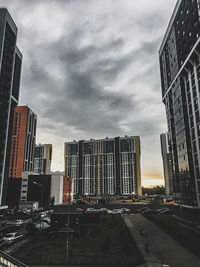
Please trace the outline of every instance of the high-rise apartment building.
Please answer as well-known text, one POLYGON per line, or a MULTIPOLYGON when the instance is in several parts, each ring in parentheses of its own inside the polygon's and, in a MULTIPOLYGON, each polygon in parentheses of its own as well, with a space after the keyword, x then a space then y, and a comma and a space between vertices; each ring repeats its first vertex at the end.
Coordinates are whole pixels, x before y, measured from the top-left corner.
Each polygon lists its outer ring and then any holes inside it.
POLYGON ((72 189, 74 195, 104 196, 105 195, 127 195, 134 194, 141 195, 141 184, 140 161, 140 141, 139 137, 130 137, 127 136, 123 137, 109 138, 98 140, 91 139, 89 140, 69 142, 65 143, 65 175, 72 179, 72 189))
POLYGON ((0 204, 5 204, 6 200, 6 192, 9 169, 10 153, 10 142, 12 134, 12 130, 14 111, 15 108, 18 103, 21 69, 22 55, 16 45, 17 37, 17 28, 9 13, 6 8, 0 8, 0 204))
POLYGON ((13 123, 12 141, 11 148, 10 166, 9 171, 9 178, 22 178, 22 172, 33 171, 34 167, 33 168, 34 160, 34 149, 35 145, 36 127, 37 117, 33 111, 27 106, 17 106, 15 109, 13 123))
POLYGON ((52 145, 50 144, 38 144, 40 145, 35 145, 34 152, 34 172, 37 173, 42 174, 46 174, 44 175, 50 174, 51 169, 52 153, 52 145))
POLYGON ((167 118, 169 137, 172 156, 173 176, 173 185, 175 198, 175 202, 195 206, 200 205, 200 5, 199 0, 178 0, 159 51, 162 92, 162 98, 165 105, 167 118))
POLYGON ((172 195, 173 193, 173 177, 172 166, 171 155, 170 151, 169 138, 168 133, 164 133, 160 135, 161 148, 161 152, 163 161, 163 167, 165 186, 166 194, 168 195, 172 195))

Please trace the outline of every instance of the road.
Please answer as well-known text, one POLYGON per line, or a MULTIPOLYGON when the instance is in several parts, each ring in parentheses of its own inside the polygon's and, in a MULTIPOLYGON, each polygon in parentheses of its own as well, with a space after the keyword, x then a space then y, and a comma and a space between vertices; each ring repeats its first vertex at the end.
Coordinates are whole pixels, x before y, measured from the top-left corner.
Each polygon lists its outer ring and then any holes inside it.
POLYGON ((149 263, 149 266, 163 266, 163 264, 167 264, 171 267, 200 267, 200 259, 196 256, 184 248, 179 243, 158 227, 140 214, 127 215, 126 213, 125 217, 125 221, 142 255, 147 263, 149 263), (147 229, 147 235, 141 235, 141 229, 147 229), (148 245, 148 251, 145 250, 147 243, 148 245))

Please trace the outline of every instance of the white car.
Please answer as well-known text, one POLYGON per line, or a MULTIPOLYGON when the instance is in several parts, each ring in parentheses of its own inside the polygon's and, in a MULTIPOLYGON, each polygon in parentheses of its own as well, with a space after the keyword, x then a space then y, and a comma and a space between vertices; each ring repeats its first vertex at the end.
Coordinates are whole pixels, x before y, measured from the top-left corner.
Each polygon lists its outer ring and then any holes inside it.
POLYGON ((43 222, 35 223, 34 224, 35 228, 38 230, 43 230, 48 228, 51 226, 47 223, 42 221, 43 222))
POLYGON ((44 217, 46 218, 41 219, 41 221, 49 224, 50 226, 51 220, 49 217, 44 217))
POLYGON ((97 213, 99 211, 93 208, 86 208, 88 209, 84 212, 87 213, 97 213))
POLYGON ((121 214, 124 212, 120 209, 115 209, 111 210, 107 210, 107 214, 121 214))
POLYGON ((41 212, 39 213, 41 218, 47 217, 46 216, 46 212, 41 212))
POLYGON ((108 209, 106 211, 107 214, 112 214, 112 211, 108 209))
POLYGON ((98 213, 103 213, 101 214, 106 213, 107 213, 107 208, 99 208, 101 209, 96 209, 97 214, 98 213))
POLYGON ((96 209, 92 208, 87 208, 86 212, 87 211, 96 211, 96 209))
POLYGON ((31 209, 22 209, 22 213, 26 214, 30 214, 31 213, 31 209))
POLYGON ((14 232, 15 233, 10 233, 6 234, 3 238, 3 240, 8 241, 6 242, 11 243, 23 237, 24 236, 18 233, 14 232))
POLYGON ((130 209, 126 208, 121 208, 121 210, 125 213, 130 213, 130 209))
POLYGON ((22 220, 15 220, 14 223, 15 226, 19 227, 23 225, 24 223, 24 221, 22 220))
POLYGON ((112 213, 115 214, 119 214, 123 213, 123 210, 121 209, 116 209, 112 210, 112 213))

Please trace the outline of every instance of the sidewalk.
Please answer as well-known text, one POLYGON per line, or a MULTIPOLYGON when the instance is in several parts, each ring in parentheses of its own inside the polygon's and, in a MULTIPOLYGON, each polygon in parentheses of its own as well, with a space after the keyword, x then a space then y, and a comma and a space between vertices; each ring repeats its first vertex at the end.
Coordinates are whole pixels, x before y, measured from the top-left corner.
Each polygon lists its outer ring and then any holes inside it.
POLYGON ((153 267, 161 266, 180 267, 200 267, 200 259, 196 256, 184 248, 167 234, 154 224, 141 215, 137 214, 131 215, 125 215, 125 222, 137 245, 143 257, 147 264, 146 266, 153 267), (148 229, 148 233, 144 236, 140 234, 141 229, 148 229), (149 246, 149 250, 148 253, 145 249, 145 246, 148 242, 149 246))

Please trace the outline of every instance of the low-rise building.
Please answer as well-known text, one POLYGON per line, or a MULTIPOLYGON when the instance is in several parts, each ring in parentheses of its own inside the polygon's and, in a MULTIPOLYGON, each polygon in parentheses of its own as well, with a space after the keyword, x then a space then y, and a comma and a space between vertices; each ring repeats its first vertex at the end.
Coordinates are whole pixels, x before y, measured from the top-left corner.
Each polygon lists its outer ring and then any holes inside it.
POLYGON ((45 208, 49 207, 51 199, 54 198, 54 204, 60 204, 62 203, 63 183, 63 176, 55 175, 40 175, 33 173, 28 172, 24 172, 22 175, 22 180, 21 195, 20 200, 21 202, 34 201, 38 201, 40 206, 41 207, 45 207, 45 208))

